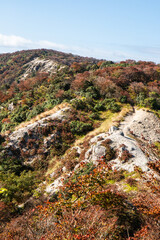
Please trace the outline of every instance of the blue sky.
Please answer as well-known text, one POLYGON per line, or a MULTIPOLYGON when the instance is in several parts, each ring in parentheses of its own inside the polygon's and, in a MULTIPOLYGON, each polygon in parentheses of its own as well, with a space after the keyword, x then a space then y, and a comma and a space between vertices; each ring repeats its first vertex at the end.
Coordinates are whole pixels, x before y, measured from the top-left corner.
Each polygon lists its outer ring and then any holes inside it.
POLYGON ((17 50, 39 48, 49 48, 80 55, 87 56, 116 61, 128 59, 143 60, 153 61, 160 64, 160 0, 6 0, 0 2, 0 53, 7 52, 12 52, 17 50))

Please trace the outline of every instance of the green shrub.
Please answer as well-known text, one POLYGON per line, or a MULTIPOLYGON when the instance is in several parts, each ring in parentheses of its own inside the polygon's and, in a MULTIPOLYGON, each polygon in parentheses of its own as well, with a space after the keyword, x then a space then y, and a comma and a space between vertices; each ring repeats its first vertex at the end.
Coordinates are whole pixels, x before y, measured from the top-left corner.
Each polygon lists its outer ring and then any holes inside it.
POLYGON ((0 122, 5 118, 9 117, 8 116, 8 112, 4 110, 0 110, 0 122))
POLYGON ((11 128, 15 126, 14 122, 13 124, 11 123, 5 123, 3 124, 2 124, 0 128, 1 130, 1 132, 5 132, 5 131, 9 130, 13 129, 11 128))
POLYGON ((70 124, 71 131, 73 134, 82 135, 89 131, 93 129, 93 127, 92 123, 86 123, 78 121, 72 121, 70 124))
POLYGON ((97 112, 93 112, 95 113, 91 113, 89 116, 91 119, 98 120, 100 119, 100 114, 97 112))
POLYGON ((120 105, 117 104, 115 99, 113 98, 109 99, 105 99, 104 102, 106 104, 106 108, 107 110, 111 110, 113 112, 119 112, 121 108, 120 105))
POLYGON ((112 103, 108 108, 108 110, 111 110, 113 112, 119 112, 121 108, 120 105, 119 105, 116 103, 112 103))
POLYGON ((27 110, 30 108, 26 105, 22 106, 21 106, 16 109, 16 110, 11 113, 11 121, 13 122, 20 123, 26 120, 27 110))
POLYGON ((22 164, 22 161, 20 159, 16 158, 17 157, 12 158, 8 156, 9 157, 3 156, 5 157, 1 156, 0 158, 0 162, 1 170, 2 171, 5 173, 9 171, 10 172, 17 174, 20 174, 21 171, 25 169, 24 168, 22 164))
POLYGON ((86 112, 90 111, 94 111, 94 108, 95 102, 92 98, 88 96, 89 97, 84 97, 80 99, 73 99, 71 102, 72 107, 76 109, 77 110, 88 111, 86 112))
POLYGON ((160 108, 160 98, 149 97, 151 98, 147 98, 144 100, 144 104, 145 106, 150 108, 154 110, 159 110, 160 108))
POLYGON ((94 110, 97 111, 105 111, 106 109, 104 101, 100 102, 99 102, 95 105, 94 110))
POLYGON ((35 188, 37 182, 38 182, 36 178, 35 177, 35 173, 23 171, 20 176, 18 176, 13 173, 9 173, 9 172, 5 174, 0 174, 0 178, 2 182, 3 188, 1 192, 0 190, 0 199, 7 203, 12 202, 17 204, 18 203, 24 202, 28 197, 32 195, 33 191, 35 188))
POLYGON ((127 103, 127 96, 121 96, 120 101, 122 103, 127 103))
POLYGON ((71 102, 72 107, 73 107, 77 110, 83 110, 87 108, 87 105, 85 101, 84 102, 84 98, 83 100, 81 99, 73 99, 71 102))
POLYGON ((144 107, 144 101, 146 97, 145 93, 144 92, 140 92, 137 96, 136 101, 137 104, 142 107, 143 105, 144 107))
POLYGON ((98 90, 95 86, 88 86, 90 87, 86 88, 85 93, 86 91, 86 97, 89 97, 95 99, 99 99, 100 98, 100 94, 98 90))
POLYGON ((44 107, 40 105, 35 106, 32 110, 33 111, 30 111, 27 115, 27 120, 29 120, 34 117, 43 112, 44 111, 44 107))

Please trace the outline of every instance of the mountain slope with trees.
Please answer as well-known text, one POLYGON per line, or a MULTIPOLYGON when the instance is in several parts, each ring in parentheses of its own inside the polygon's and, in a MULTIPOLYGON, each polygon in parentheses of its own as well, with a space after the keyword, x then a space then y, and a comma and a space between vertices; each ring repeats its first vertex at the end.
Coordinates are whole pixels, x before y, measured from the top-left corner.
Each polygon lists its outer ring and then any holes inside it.
POLYGON ((0 239, 125 239, 129 240, 148 239, 159 239, 160 190, 160 120, 160 65, 150 62, 128 60, 117 63, 109 61, 81 57, 50 50, 44 49, 40 50, 32 50, 0 55, 0 193, 0 212, 1 220, 0 239), (144 168, 141 164, 142 157, 145 163, 144 168), (124 130, 123 123, 128 128, 124 130))

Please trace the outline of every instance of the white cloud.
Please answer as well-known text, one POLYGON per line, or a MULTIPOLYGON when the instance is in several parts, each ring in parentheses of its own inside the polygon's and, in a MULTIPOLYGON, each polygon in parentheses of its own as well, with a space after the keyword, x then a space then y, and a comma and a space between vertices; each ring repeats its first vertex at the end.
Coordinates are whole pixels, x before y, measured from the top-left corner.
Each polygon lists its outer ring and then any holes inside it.
POLYGON ((66 50, 67 48, 67 46, 60 44, 59 44, 52 42, 44 40, 40 40, 42 41, 35 42, 34 44, 40 47, 44 47, 45 46, 47 48, 53 48, 62 50, 66 50))
POLYGON ((84 56, 100 58, 112 60, 121 60, 127 58, 127 54, 119 51, 106 50, 93 48, 89 48, 76 46, 69 46, 61 44, 59 44, 45 40, 33 41, 19 36, 11 35, 10 36, 6 35, 0 34, 0 47, 3 52, 8 52, 20 50, 25 49, 45 48, 49 48, 66 52, 80 55, 84 56))
POLYGON ((140 52, 147 54, 154 55, 158 55, 159 57, 160 53, 160 47, 156 46, 158 47, 154 46, 156 47, 144 46, 138 46, 140 47, 135 47, 135 49, 136 49, 140 52))
POLYGON ((92 47, 70 46, 59 44, 50 41, 44 40, 34 41, 19 36, 13 35, 6 35, 0 34, 0 51, 3 52, 13 52, 19 50, 29 49, 46 48, 62 51, 79 55, 84 56, 93 57, 101 59, 113 60, 114 61, 119 61, 127 59, 144 60, 149 60, 157 62, 160 62, 159 56, 160 52, 160 47, 153 47, 125 45, 115 45, 111 44, 104 47, 94 48, 92 47))
POLYGON ((6 47, 22 47, 27 45, 29 46, 32 42, 31 40, 25 39, 25 38, 13 35, 11 35, 9 36, 0 34, 0 46, 3 47, 3 46, 6 47))

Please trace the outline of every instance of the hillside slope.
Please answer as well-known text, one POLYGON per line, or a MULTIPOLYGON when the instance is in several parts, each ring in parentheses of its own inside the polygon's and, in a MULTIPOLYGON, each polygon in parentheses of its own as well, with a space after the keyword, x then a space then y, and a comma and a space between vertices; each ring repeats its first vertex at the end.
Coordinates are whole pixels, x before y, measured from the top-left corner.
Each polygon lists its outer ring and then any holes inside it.
POLYGON ((125 62, 116 63, 81 57, 49 50, 31 50, 8 54, 0 55, 0 121, 0 220, 1 224, 0 233, 0 239, 100 239, 125 239, 129 240, 148 239, 159 240, 160 226, 159 222, 160 208, 160 125, 160 90, 159 86, 160 74, 160 66, 150 62, 137 62, 129 60, 125 62))

